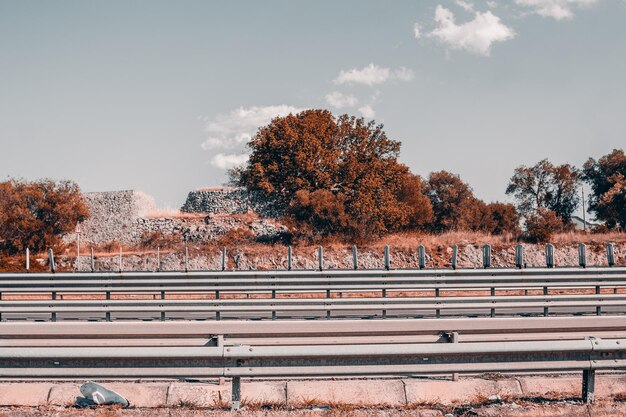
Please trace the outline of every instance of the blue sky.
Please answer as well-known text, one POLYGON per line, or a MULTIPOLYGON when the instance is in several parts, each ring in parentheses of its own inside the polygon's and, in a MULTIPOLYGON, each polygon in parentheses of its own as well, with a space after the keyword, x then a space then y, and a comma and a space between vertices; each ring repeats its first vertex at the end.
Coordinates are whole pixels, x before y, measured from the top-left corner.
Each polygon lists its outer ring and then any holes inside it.
POLYGON ((179 208, 190 189, 223 184, 227 167, 245 160, 245 140, 273 116, 307 108, 328 108, 337 114, 348 113, 383 122, 389 137, 402 141, 401 160, 420 176, 441 168, 460 174, 485 201, 504 200, 507 181, 516 165, 533 164, 543 158, 580 165, 589 157, 598 157, 626 144, 626 0, 360 1, 60 1, 0 0, 0 178, 70 178, 87 191, 138 189, 155 196, 161 206, 179 208))

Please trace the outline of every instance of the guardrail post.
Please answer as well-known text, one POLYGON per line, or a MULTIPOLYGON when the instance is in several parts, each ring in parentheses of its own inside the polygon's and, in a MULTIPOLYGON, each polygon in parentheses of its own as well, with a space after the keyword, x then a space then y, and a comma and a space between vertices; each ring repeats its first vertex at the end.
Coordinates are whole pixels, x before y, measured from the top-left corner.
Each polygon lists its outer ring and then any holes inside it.
POLYGON ((451 265, 452 265, 452 269, 456 270, 457 268, 457 263, 458 247, 457 245, 453 245, 451 265))
MULTIPOLYGON (((53 311, 51 314, 51 321, 56 322, 57 320, 57 316, 56 312, 53 311)), ((56 300, 57 299, 57 295, 56 291, 53 291, 51 294, 51 298, 52 300, 56 300)))
POLYGON ((353 269, 356 270, 358 269, 358 252, 357 247, 358 246, 354 245, 352 247, 352 255, 353 265, 353 269))
MULTIPOLYGON (((327 289, 326 292, 326 297, 329 301, 331 297, 331 293, 330 289, 327 289)), ((331 317, 331 312, 332 311, 328 310, 326 312, 326 319, 330 319, 331 317)))
MULTIPOLYGON (((272 310, 272 320, 276 320, 277 316, 275 309, 273 312, 272 310)), ((276 299, 276 290, 272 290, 272 299, 276 299)))
MULTIPOLYGON (((440 297, 440 290, 441 289, 437 288, 435 290, 435 296, 436 298, 440 297)), ((440 309, 436 309, 436 318, 440 318, 441 314, 441 313, 440 309)), ((439 304, 438 300, 436 303, 437 304, 439 304)))
MULTIPOLYGON (((543 295, 545 296, 549 295, 549 292, 548 287, 543 287, 543 295)), ((544 316, 547 317, 549 316, 549 307, 545 306, 547 307, 544 307, 544 316)), ((545 299, 544 302, 547 302, 545 299)))
POLYGON ((221 270, 224 271, 225 271, 226 267, 226 248, 224 247, 222 248, 221 257, 221 270))
POLYGON ((122 247, 120 244, 119 251, 119 271, 122 272, 123 268, 122 251, 122 247))
POLYGON ((551 244, 547 244, 545 249, 546 263, 546 267, 549 268, 553 268, 555 264, 554 261, 554 246, 551 244))
MULTIPOLYGON (((491 308, 490 313, 491 317, 496 317, 496 310, 495 308, 491 308)), ((490 290, 490 294, 493 298, 495 295, 495 289, 493 286, 490 290)), ((494 303, 494 301, 491 302, 494 303)))
POLYGON ((483 266, 485 269, 491 267, 491 245, 487 244, 483 246, 483 266))
MULTIPOLYGON (((105 320, 108 322, 112 321, 111 320, 111 312, 109 311, 108 310, 105 314, 105 320)), ((111 295, 110 291, 106 291, 105 296, 106 300, 110 300, 111 299, 111 295)), ((107 304, 107 308, 109 307, 107 304)))
POLYGON ((614 251, 614 247, 613 243, 608 243, 606 247, 607 262, 609 267, 611 267, 615 265, 614 251))
MULTIPOLYGON (((215 318, 218 321, 222 320, 221 319, 221 315, 220 311, 216 311, 215 318)), ((217 290, 215 292, 215 299, 218 300, 220 299, 220 292, 221 291, 217 290)), ((217 307, 219 308, 219 304, 217 307)))
MULTIPOLYGON (((599 300, 596 302, 600 303, 596 306, 596 315, 598 315, 598 316, 602 314, 602 310, 601 301, 603 300, 599 300)), ((601 288, 598 284, 595 288, 595 291, 596 295, 602 294, 601 293, 601 288)))
POLYGON ((578 248, 579 266, 583 268, 587 267, 586 266, 586 246, 584 243, 580 243, 578 248))
POLYGON ((594 403, 595 379, 595 370, 591 369, 583 369, 582 393, 582 399, 584 403, 594 403))
POLYGON ((390 250, 389 245, 386 245, 384 248, 384 266, 385 270, 389 270, 390 268, 390 250))
POLYGON ((319 271, 322 271, 323 269, 323 247, 321 246, 319 246, 318 251, 318 267, 319 271))
POLYGON ((26 248, 26 255, 25 266, 27 273, 30 269, 30 257, 29 248, 26 248))
POLYGON ((90 258, 91 272, 94 272, 95 270, 95 264, 94 251, 93 247, 91 247, 90 252, 90 258))
POLYGON ((287 251, 287 268, 290 272, 292 269, 292 246, 288 246, 287 251))
POLYGON ((50 270, 51 273, 55 273, 55 264, 53 250, 50 248, 49 247, 48 254, 48 258, 49 262, 50 270))
POLYGON ((424 269, 425 267, 425 248, 423 245, 419 245, 418 248, 418 265, 420 269, 424 269))
POLYGON ((237 376, 232 376, 232 392, 231 411, 237 411, 240 409, 241 397, 241 377, 237 376))
MULTIPOLYGON (((166 313, 165 311, 161 311, 160 318, 161 321, 165 321, 166 319, 166 313)), ((161 300, 165 300, 165 291, 161 291, 161 300)), ((162 303, 161 306, 162 307, 163 307, 162 303)))
POLYGON ((185 272, 188 272, 188 242, 187 238, 185 238, 184 245, 184 268, 185 272))
POLYGON ((515 249, 515 264, 516 268, 521 269, 524 267, 524 249, 522 245, 518 244, 515 249))
MULTIPOLYGON (((459 336, 457 331, 450 333, 450 342, 453 343, 458 343, 459 336)), ((452 380, 454 381, 458 381, 459 377, 459 374, 457 373, 453 373, 452 376, 452 380)))
POLYGON ((161 247, 157 246, 157 272, 160 272, 161 268, 160 250, 160 248, 161 247))

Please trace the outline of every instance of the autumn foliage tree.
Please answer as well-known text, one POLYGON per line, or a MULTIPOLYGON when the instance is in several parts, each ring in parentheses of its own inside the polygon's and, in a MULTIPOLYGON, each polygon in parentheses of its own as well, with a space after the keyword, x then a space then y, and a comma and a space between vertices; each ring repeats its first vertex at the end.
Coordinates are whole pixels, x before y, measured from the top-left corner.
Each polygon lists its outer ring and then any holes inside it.
POLYGON ((52 180, 41 180, 33 182, 28 182, 16 180, 0 182, 0 248, 10 254, 23 251, 27 248, 36 251, 42 251, 49 247, 59 246, 62 235, 74 230, 78 222, 85 220, 89 214, 77 184, 70 181, 56 182, 52 180))
POLYGON ((568 164, 556 166, 545 159, 530 167, 522 165, 516 168, 510 180, 506 190, 506 194, 513 195, 516 199, 519 212, 526 217, 533 215, 540 209, 550 210, 554 212, 557 217, 561 219, 562 224, 566 226, 570 223, 571 217, 579 203, 578 187, 579 179, 579 173, 576 168, 568 164))
POLYGON ((470 186, 461 180, 460 176, 446 171, 432 172, 428 178, 427 194, 430 200, 433 209, 434 217, 431 227, 434 232, 441 232, 463 230, 470 230, 475 223, 477 218, 481 216, 481 210, 470 186))
POLYGON ((602 157, 597 161, 591 157, 583 166, 583 177, 591 186, 592 191, 589 197, 589 211, 595 214, 596 218, 605 222, 608 227, 612 228, 618 225, 621 226, 622 230, 626 229, 626 156, 623 150, 619 149, 614 149, 611 153, 602 157))
POLYGON ((259 191, 285 208, 288 215, 302 226, 308 226, 314 235, 342 234, 355 239, 364 239, 408 227, 419 227, 430 219, 429 201, 423 197, 421 180, 409 172, 408 168, 397 161, 400 149, 400 142, 389 139, 380 125, 347 115, 335 117, 327 110, 308 110, 300 113, 276 118, 268 125, 261 128, 248 144, 250 155, 247 165, 230 173, 233 182, 250 190, 259 191))

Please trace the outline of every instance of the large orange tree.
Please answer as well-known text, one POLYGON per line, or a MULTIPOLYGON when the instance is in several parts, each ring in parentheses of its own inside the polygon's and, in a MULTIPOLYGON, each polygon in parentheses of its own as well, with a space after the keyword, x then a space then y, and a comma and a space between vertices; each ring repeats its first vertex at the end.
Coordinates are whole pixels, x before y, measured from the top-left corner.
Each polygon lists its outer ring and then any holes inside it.
POLYGON ((429 221, 432 214, 428 198, 423 195, 421 179, 411 174, 406 166, 398 162, 401 142, 389 139, 379 123, 345 115, 336 117, 326 110, 307 110, 300 113, 276 118, 268 125, 261 128, 248 144, 250 155, 247 165, 231 172, 231 177, 237 185, 261 192, 284 208, 287 216, 294 220, 302 230, 309 230, 312 236, 342 234, 354 239, 363 239, 406 228, 419 228, 429 221))
POLYGON ((33 182, 27 182, 19 180, 11 180, 0 183, 0 248, 10 254, 22 251, 28 248, 37 252, 60 244, 62 235, 74 230, 78 222, 85 220, 89 214, 77 184, 70 181, 41 180, 33 182))

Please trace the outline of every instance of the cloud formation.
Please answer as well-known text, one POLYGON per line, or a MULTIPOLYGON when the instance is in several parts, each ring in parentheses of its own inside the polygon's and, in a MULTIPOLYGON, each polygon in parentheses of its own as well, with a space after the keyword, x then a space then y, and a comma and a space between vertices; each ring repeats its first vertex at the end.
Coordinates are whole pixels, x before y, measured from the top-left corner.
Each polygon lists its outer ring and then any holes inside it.
POLYGON ((460 24, 456 24, 454 14, 448 9, 438 4, 435 14, 435 20, 438 26, 428 36, 436 38, 453 49, 465 50, 478 55, 486 56, 490 55, 492 45, 497 42, 503 42, 512 39, 515 35, 514 31, 502 23, 499 18, 489 11, 483 13, 476 12, 473 20, 460 24))
POLYGON ((370 86, 383 83, 389 79, 390 73, 390 68, 382 68, 372 63, 369 64, 369 65, 361 69, 341 70, 337 78, 334 80, 335 84, 356 83, 362 84, 370 86))
MULTIPOLYGON (((385 67, 380 67, 375 64, 371 63, 369 65, 361 69, 341 70, 338 76, 334 81, 335 84, 355 83, 370 86, 377 84, 381 84, 394 79, 401 81, 411 81, 414 77, 414 73, 412 70, 402 66, 393 71, 389 68, 385 67)), ((414 29, 417 37, 417 33, 419 32, 419 26, 417 23, 414 29)))
POLYGON ((362 116, 366 118, 374 118, 376 114, 375 110, 370 105, 366 105, 364 106, 363 106, 358 109, 362 116))
POLYGON ((330 105, 336 108, 340 109, 346 107, 351 107, 355 106, 358 102, 357 98, 352 95, 347 95, 337 91, 333 91, 325 96, 326 102, 330 105))
POLYGON ((422 35, 421 30, 421 26, 419 23, 415 23, 414 26, 414 35, 416 39, 420 39, 422 35))
POLYGON ((295 107, 286 105, 279 105, 275 106, 255 106, 247 108, 241 107, 225 114, 219 114, 213 119, 208 120, 205 127, 205 131, 210 135, 201 145, 202 149, 206 150, 219 149, 231 149, 244 144, 249 141, 259 127, 266 125, 275 117, 299 112, 302 110, 295 107))
POLYGON ((243 164, 248 161, 249 155, 245 154, 227 154, 219 153, 211 157, 210 164, 218 168, 223 169, 229 169, 243 164))
POLYGON ((598 3, 598 0, 515 0, 515 4, 530 8, 531 12, 545 17, 549 17, 559 20, 571 19, 574 17, 573 8, 588 7, 598 3))

